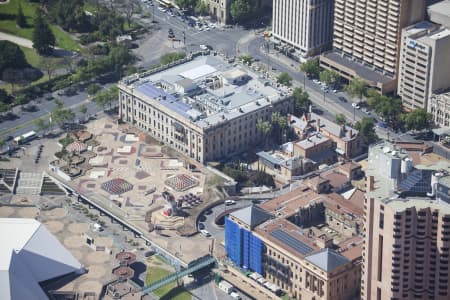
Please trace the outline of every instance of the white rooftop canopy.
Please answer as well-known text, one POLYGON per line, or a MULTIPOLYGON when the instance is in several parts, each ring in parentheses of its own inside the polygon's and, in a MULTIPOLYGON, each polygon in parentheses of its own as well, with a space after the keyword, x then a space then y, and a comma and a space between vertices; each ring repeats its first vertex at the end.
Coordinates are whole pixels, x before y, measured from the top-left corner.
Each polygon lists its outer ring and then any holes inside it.
POLYGON ((78 272, 82 271, 82 266, 62 244, 40 223, 33 219, 7 218, 0 218, 0 299, 5 300, 12 300, 33 299, 37 300, 48 299, 44 291, 40 287, 39 282, 51 279, 74 272, 78 272))

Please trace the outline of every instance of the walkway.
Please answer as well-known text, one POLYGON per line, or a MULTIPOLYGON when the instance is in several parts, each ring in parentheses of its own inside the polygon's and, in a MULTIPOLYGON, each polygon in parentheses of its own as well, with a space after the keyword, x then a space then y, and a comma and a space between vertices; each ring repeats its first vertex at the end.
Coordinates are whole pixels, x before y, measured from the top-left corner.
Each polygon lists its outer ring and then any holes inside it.
POLYGON ((0 40, 7 40, 20 46, 22 46, 28 48, 33 48, 33 42, 30 40, 20 37, 2 32, 0 32, 0 40))
POLYGON ((155 282, 154 282, 147 286, 142 288, 142 294, 150 293, 157 289, 185 276, 201 269, 210 265, 216 262, 215 258, 211 256, 206 256, 189 265, 191 266, 178 272, 173 273, 155 282))

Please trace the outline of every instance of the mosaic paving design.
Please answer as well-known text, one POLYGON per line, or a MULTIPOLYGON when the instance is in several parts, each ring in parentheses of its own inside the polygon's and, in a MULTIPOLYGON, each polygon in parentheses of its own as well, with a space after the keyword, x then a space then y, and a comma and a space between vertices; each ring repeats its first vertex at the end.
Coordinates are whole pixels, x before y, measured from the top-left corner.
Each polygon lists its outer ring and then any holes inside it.
POLYGON ((198 181, 190 176, 185 174, 179 174, 181 175, 176 175, 168 178, 165 182, 165 184, 177 191, 184 191, 198 185, 198 181))
POLYGON ((111 194, 117 195, 125 193, 133 189, 133 185, 121 178, 116 178, 103 183, 101 186, 102 189, 111 194))

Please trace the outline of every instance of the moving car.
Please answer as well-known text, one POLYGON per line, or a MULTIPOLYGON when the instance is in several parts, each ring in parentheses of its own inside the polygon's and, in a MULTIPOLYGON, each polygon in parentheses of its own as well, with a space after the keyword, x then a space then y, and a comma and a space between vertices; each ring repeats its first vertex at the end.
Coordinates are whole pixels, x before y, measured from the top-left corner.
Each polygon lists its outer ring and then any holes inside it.
POLYGON ((232 200, 225 200, 224 204, 227 206, 236 204, 236 201, 232 200))
POLYGON ((201 232, 200 233, 205 236, 208 237, 212 236, 211 235, 207 230, 203 229, 199 231, 201 232))

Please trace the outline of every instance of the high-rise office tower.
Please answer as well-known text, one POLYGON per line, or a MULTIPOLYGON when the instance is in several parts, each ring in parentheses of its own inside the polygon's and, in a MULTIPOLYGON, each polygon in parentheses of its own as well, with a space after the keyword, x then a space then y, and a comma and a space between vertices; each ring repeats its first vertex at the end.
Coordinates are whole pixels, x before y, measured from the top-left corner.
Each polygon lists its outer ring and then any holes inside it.
POLYGON ((331 46, 333 34, 332 32, 333 24, 333 0, 273 0, 273 25, 272 27, 274 39, 285 45, 290 46, 296 55, 304 58, 313 55, 318 54, 331 46))
POLYGON ((422 20, 425 14, 425 0, 336 0, 334 9, 333 50, 321 55, 321 64, 324 68, 336 70, 344 77, 350 80, 354 77, 361 77, 371 86, 383 93, 395 91, 399 54, 401 29, 422 20))
POLYGON ((423 21, 402 29, 402 36, 397 93, 402 99, 404 109, 411 111, 415 109, 420 108, 430 111, 429 104, 429 99, 434 92, 444 90, 450 87, 450 30, 442 26, 425 21, 423 21))
POLYGON ((367 178, 367 190, 365 204, 365 240, 363 252, 362 299, 373 300, 396 299, 429 299, 442 300, 450 298, 449 258, 450 240, 450 177, 449 173, 450 165, 447 160, 428 166, 421 165, 413 166, 413 161, 405 151, 396 149, 394 145, 387 142, 371 146, 369 150, 369 166, 366 172, 367 178))

